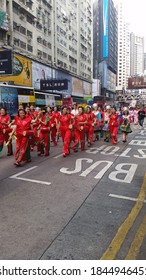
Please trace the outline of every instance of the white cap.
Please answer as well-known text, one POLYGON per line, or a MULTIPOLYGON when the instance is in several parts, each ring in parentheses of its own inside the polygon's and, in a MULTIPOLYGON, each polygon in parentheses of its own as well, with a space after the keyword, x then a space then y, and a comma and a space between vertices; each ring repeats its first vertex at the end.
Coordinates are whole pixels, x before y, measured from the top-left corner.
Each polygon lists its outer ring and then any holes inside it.
POLYGON ((129 111, 128 107, 124 107, 123 110, 124 111, 129 111))
POLYGON ((97 108, 98 106, 97 102, 96 104, 95 102, 92 106, 93 108, 97 108))
POLYGON ((106 107, 107 110, 111 109, 111 108, 108 104, 106 107))

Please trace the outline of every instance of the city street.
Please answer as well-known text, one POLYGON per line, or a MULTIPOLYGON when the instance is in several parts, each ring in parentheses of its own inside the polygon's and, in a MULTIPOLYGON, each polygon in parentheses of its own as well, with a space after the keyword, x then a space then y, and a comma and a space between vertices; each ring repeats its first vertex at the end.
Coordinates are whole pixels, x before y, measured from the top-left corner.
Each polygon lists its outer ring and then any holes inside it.
POLYGON ((37 157, 36 151, 32 152, 32 162, 21 167, 14 167, 14 157, 6 157, 6 147, 0 157, 0 259, 55 259, 59 260, 64 259, 85 259, 89 260, 96 259, 146 259, 146 141, 146 127, 140 129, 137 127, 133 127, 133 133, 130 133, 127 144, 123 143, 121 134, 118 134, 118 142, 116 146, 105 142, 101 139, 93 144, 91 148, 87 148, 82 152, 74 153, 71 149, 71 154, 65 158, 62 157, 62 143, 60 139, 57 147, 51 147, 50 157, 37 157))

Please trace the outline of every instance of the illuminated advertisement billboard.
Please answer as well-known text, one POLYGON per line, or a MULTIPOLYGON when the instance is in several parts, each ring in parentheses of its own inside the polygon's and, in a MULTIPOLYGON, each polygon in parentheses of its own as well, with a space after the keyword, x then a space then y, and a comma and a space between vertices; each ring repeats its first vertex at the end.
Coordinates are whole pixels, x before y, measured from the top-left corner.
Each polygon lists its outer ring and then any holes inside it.
POLYGON ((108 5, 109 0, 103 0, 103 58, 107 58, 108 56, 108 5))
POLYGON ((28 59, 22 56, 15 54, 14 57, 13 74, 14 75, 4 76, 0 76, 0 82, 8 82, 10 81, 17 85, 28 86, 32 86, 32 74, 31 61, 28 59))

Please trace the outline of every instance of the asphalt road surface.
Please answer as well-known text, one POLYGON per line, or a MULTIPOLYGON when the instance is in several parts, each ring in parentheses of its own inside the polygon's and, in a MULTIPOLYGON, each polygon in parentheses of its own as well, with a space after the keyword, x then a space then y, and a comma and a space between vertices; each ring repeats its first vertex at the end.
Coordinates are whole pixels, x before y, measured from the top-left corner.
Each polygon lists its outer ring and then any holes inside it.
POLYGON ((6 147, 0 157, 0 258, 4 260, 7 259, 55 259, 59 260, 68 259, 85 259, 89 260, 96 259, 133 259, 146 259, 146 141, 146 128, 140 129, 137 127, 133 127, 133 132, 129 135, 128 142, 124 144, 121 139, 121 134, 117 135, 119 140, 116 146, 105 142, 101 139, 93 144, 92 148, 88 148, 83 152, 74 153, 72 150, 70 155, 64 159, 62 156, 62 144, 60 139, 57 147, 51 147, 50 157, 37 157, 36 150, 32 154, 32 162, 21 167, 14 167, 14 157, 6 157, 6 147))

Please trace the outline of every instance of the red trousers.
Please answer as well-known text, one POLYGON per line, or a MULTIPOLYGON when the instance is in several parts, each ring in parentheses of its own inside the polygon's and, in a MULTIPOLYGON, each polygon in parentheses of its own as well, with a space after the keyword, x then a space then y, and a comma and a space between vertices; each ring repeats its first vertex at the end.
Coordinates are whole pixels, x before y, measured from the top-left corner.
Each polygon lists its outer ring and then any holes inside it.
POLYGON ((71 130, 69 129, 64 128, 66 127, 62 128, 64 127, 60 128, 60 133, 62 138, 63 144, 63 153, 68 154, 69 154, 69 148, 71 140, 71 130))
POLYGON ((16 143, 15 157, 17 161, 18 162, 20 163, 25 157, 26 150, 28 146, 28 138, 24 136, 17 136, 16 143))
POLYGON ((45 154, 46 156, 49 155, 50 145, 50 136, 49 132, 40 132, 39 135, 37 145, 37 149, 38 153, 41 153, 42 149, 41 150, 41 145, 43 145, 43 147, 45 150, 45 154))
POLYGON ((117 136, 118 128, 117 126, 110 126, 110 132, 111 136, 116 137, 117 136))
MULTIPOLYGON (((2 151, 3 147, 5 141, 7 143, 9 138, 9 134, 7 133, 0 132, 0 142, 1 149, 2 151)), ((12 153, 12 142, 10 142, 7 147, 8 151, 8 155, 11 155, 12 153)))
POLYGON ((51 139, 56 147, 57 143, 56 138, 56 133, 57 131, 56 126, 50 128, 51 135, 51 139))
POLYGON ((77 148, 76 147, 80 142, 81 144, 81 150, 84 150, 85 148, 85 130, 84 129, 82 130, 75 129, 75 142, 73 146, 73 148, 77 148))
POLYGON ((88 141, 91 145, 93 142, 94 128, 92 125, 91 125, 89 125, 88 130, 88 141))

